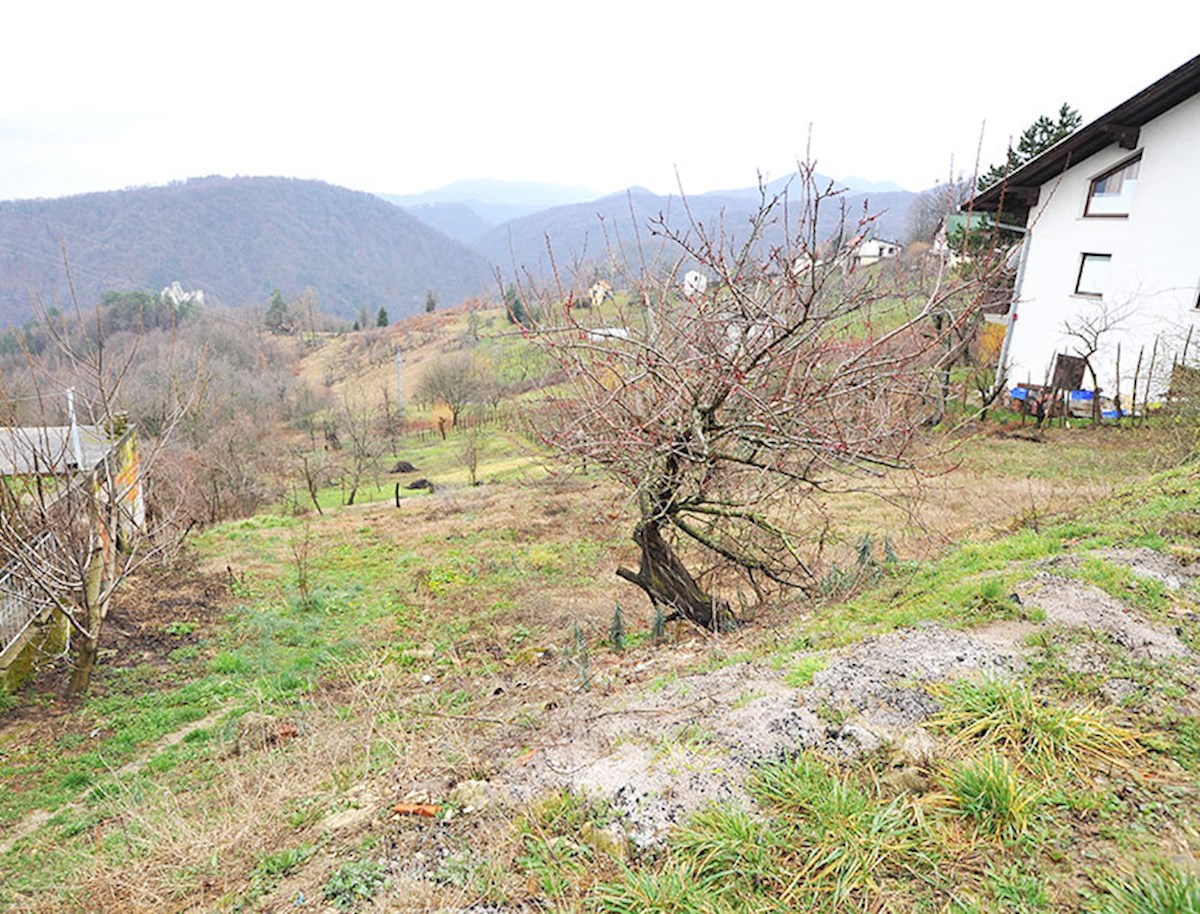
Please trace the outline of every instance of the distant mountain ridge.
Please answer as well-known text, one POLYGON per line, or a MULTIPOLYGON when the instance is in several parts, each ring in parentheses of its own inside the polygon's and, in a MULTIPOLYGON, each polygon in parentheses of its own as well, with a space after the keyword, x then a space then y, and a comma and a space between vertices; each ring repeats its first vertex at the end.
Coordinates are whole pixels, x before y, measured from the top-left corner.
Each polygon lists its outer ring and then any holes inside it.
MULTIPOLYGON (((790 176, 770 182, 762 191, 756 187, 709 192, 684 198, 674 195, 660 196, 640 187, 587 202, 550 208, 494 227, 478 237, 472 245, 507 275, 548 276, 551 268, 548 238, 558 270, 615 257, 635 266, 643 258, 678 255, 679 251, 666 249, 661 238, 655 237, 650 225, 661 219, 676 230, 686 229, 692 219, 711 233, 723 231, 728 239, 745 238, 764 191, 770 197, 788 190, 791 228, 797 227, 802 203, 802 188, 790 176)), ((843 225, 852 229, 864 213, 874 217, 868 234, 896 241, 904 234, 912 202, 917 195, 906 191, 878 191, 866 193, 845 190, 823 207, 817 224, 819 238, 829 237, 843 225)), ((817 187, 845 186, 818 175, 817 187)), ((777 227, 767 241, 775 244, 782 240, 782 227, 777 227)))
POLYGON ((381 198, 404 208, 433 227, 455 239, 469 244, 496 225, 553 207, 595 199, 595 191, 580 187, 545 183, 476 179, 460 181, 422 193, 405 195, 378 194, 381 198))
MULTIPOLYGON (((50 306, 70 302, 62 258, 64 244, 81 306, 91 307, 105 291, 140 289, 155 292, 177 281, 187 290, 201 289, 210 301, 234 307, 265 305, 275 287, 292 299, 309 286, 316 291, 323 309, 350 319, 363 307, 373 313, 382 305, 394 319, 422 309, 429 289, 446 304, 494 290, 496 268, 507 277, 527 273, 544 280, 551 272, 548 238, 559 270, 589 269, 615 256, 634 269, 668 251, 649 227, 660 218, 681 230, 689 219, 735 238, 746 231, 763 193, 756 186, 708 192, 681 198, 639 188, 581 201, 586 189, 515 182, 464 182, 408 198, 362 193, 315 181, 273 177, 245 178, 208 177, 165 185, 60 198, 0 202, 0 328, 28 318, 34 294, 50 306), (454 200, 456 194, 479 194, 492 202, 454 200), (418 200, 403 208, 388 200, 418 200), (567 201, 540 207, 547 200, 567 201)), ((818 230, 823 238, 836 230, 843 216, 852 226, 864 211, 876 216, 871 233, 894 241, 903 235, 914 195, 906 191, 844 191, 823 212, 818 230)), ((786 175, 765 185, 768 196, 782 191, 795 178, 786 175)), ((789 202, 793 227, 801 204, 797 185, 789 202)), ((846 186, 819 176, 818 186, 846 186)))
POLYGON ((177 280, 187 289, 202 289, 209 300, 235 307, 264 304, 275 287, 291 298, 309 286, 317 291, 323 310, 351 318, 361 306, 373 312, 383 305, 393 318, 421 310, 429 288, 445 303, 490 289, 493 268, 477 253, 376 196, 315 181, 273 177, 233 178, 207 177, 161 186, 59 198, 0 202, 0 324, 20 323, 31 313, 30 296, 35 294, 49 305, 68 301, 62 250, 64 245, 81 306, 90 307, 108 289, 143 289, 155 292, 177 280))

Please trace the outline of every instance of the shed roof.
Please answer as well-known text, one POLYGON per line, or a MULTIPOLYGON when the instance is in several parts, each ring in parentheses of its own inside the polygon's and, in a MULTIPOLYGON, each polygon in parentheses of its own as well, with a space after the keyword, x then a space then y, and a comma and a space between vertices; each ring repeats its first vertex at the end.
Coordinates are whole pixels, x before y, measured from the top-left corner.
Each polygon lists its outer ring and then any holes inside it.
POLYGON ((83 466, 79 468, 71 443, 69 426, 0 427, 0 475, 25 475, 29 474, 60 475, 73 470, 93 470, 110 453, 117 441, 107 435, 103 427, 95 425, 78 425, 78 430, 83 466))

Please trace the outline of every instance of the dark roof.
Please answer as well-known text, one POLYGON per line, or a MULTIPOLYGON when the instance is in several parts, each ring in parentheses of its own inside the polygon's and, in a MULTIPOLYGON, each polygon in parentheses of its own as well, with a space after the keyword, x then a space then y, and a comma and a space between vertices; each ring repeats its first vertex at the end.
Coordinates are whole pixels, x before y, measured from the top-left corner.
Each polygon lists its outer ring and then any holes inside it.
POLYGON ((1070 167, 1116 142, 1124 148, 1136 149, 1141 126, 1200 92, 1200 54, 1107 113, 1073 133, 1017 169, 1005 180, 992 185, 960 208, 997 212, 1003 195, 1008 202, 1031 207, 1036 201, 1038 189, 1070 167))

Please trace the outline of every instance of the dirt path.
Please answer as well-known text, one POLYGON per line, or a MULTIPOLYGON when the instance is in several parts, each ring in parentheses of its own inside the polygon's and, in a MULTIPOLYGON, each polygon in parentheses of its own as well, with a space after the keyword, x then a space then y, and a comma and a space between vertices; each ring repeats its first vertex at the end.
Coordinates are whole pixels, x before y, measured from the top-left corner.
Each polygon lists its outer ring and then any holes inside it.
MULTIPOLYGON (((135 775, 157 755, 181 742, 194 732, 216 724, 224 716, 225 710, 210 713, 206 718, 194 721, 167 735, 145 750, 141 756, 111 771, 112 776, 119 780, 135 775)), ((0 857, 7 853, 15 844, 47 823, 54 816, 64 813, 76 812, 82 808, 84 801, 78 800, 51 811, 40 809, 33 810, 11 827, 8 834, 0 840, 0 857)))

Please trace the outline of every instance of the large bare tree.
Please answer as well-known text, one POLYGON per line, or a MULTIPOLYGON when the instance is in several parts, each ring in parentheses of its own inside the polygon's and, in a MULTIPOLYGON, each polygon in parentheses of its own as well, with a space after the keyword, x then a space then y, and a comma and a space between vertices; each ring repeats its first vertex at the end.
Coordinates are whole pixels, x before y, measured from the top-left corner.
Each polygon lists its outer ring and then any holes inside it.
POLYGON ((126 334, 122 345, 109 345, 101 307, 88 317, 76 306, 67 316, 58 316, 38 306, 43 345, 25 350, 26 380, 0 387, 0 399, 7 427, 2 430, 7 477, 0 486, 0 561, 9 566, 36 602, 53 607, 69 623, 73 670, 68 688, 73 694, 87 690, 100 649, 102 629, 116 590, 143 561, 169 547, 178 536, 171 519, 161 512, 147 523, 144 509, 146 492, 153 481, 157 454, 198 397, 199 385, 184 378, 164 392, 155 437, 139 439, 122 406, 123 388, 138 355, 139 333, 126 334))
POLYGON ((734 227, 688 222, 678 229, 661 219, 651 229, 677 253, 673 259, 644 267, 614 308, 579 310, 564 287, 523 291, 543 319, 532 336, 570 381, 554 389, 537 420, 542 437, 567 459, 604 469, 629 491, 638 510, 632 535, 641 555, 638 568, 618 568, 617 575, 641 588, 653 603, 706 627, 720 627, 729 617, 728 601, 700 584, 687 559, 702 553, 740 569, 754 584, 806 585, 813 580, 823 524, 821 492, 912 464, 912 440, 938 407, 940 368, 959 354, 948 342, 969 320, 983 276, 952 282, 940 275, 925 289, 907 288, 883 271, 842 269, 874 226, 872 217, 844 218, 836 246, 816 233, 820 209, 840 204, 834 188, 817 186, 811 168, 802 167, 786 196, 763 195, 759 211, 748 224, 734 227))

